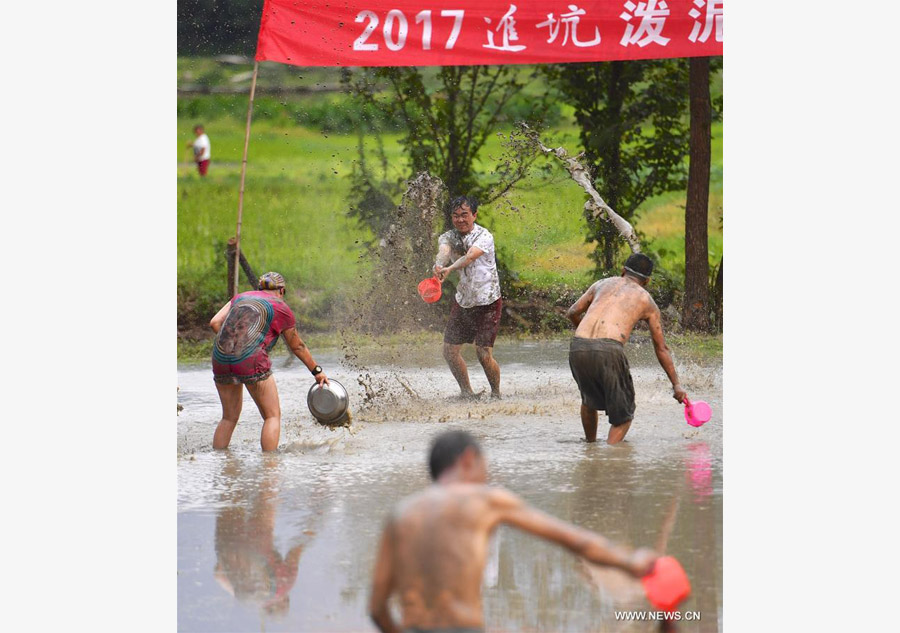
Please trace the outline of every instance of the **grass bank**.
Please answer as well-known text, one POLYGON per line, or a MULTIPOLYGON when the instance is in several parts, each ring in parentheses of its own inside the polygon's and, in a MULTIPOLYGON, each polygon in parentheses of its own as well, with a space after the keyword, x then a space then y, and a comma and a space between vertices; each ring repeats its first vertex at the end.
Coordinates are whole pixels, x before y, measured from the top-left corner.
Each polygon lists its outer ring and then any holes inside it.
MULTIPOLYGON (((349 176, 358 152, 355 133, 336 133, 320 121, 298 126, 296 113, 334 110, 343 96, 337 91, 269 98, 255 109, 248 159, 241 248, 258 274, 270 269, 283 273, 289 285, 289 300, 303 331, 327 331, 330 320, 347 308, 348 297, 369 283, 373 275, 389 275, 391 271, 374 271, 365 246, 372 238, 371 232, 348 216, 349 176)), ((246 102, 245 95, 180 96, 177 134, 178 258, 178 331, 198 338, 210 335, 204 325, 227 298, 224 244, 235 233, 246 102), (185 145, 193 138, 191 128, 201 114, 212 143, 212 165, 207 178, 199 178, 185 145)), ((482 208, 479 220, 491 227, 505 261, 522 282, 547 295, 564 296, 583 290, 591 281, 592 266, 582 211, 585 194, 559 166, 541 157, 532 173, 501 199, 482 208)), ((634 224, 644 237, 645 249, 658 255, 662 266, 677 279, 684 275, 684 191, 667 193, 648 200, 639 208, 634 224)), ((715 266, 722 254, 722 124, 714 124, 713 134, 709 229, 710 263, 715 266)), ((222 75, 213 63, 180 59, 179 81, 195 72, 204 83, 246 82, 248 78, 232 81, 241 71, 235 68, 222 75)), ((277 73, 288 74, 291 82, 334 88, 334 75, 282 68, 266 70, 266 81, 288 81, 277 73)), ((561 107, 562 118, 544 137, 577 152, 578 136, 569 108, 561 107)), ((393 170, 401 177, 405 165, 398 132, 383 132, 386 155, 393 170)), ((495 135, 482 151, 477 167, 483 174, 491 171, 504 150, 495 135)), ((250 289, 242 277, 241 290, 250 289)))
MULTIPOLYGON (((350 345, 359 359, 369 363, 389 363, 394 358, 415 356, 423 346, 433 348, 437 356, 441 345, 442 335, 436 332, 422 332, 413 334, 368 336, 360 335, 342 336, 336 333, 302 333, 304 340, 313 351, 340 349, 345 345, 350 345)), ((678 359, 704 365, 721 363, 723 355, 723 337, 718 335, 666 332, 667 343, 678 359)), ((196 339, 178 338, 178 362, 188 364, 209 362, 212 351, 212 339, 196 339)), ((502 346, 509 341, 566 340, 571 336, 570 332, 555 332, 541 335, 527 334, 507 334, 499 336, 496 345, 502 346)), ((653 345, 647 332, 636 331, 634 335, 636 342, 643 346, 653 345)), ((286 348, 280 342, 273 351, 274 355, 288 354, 286 348)))

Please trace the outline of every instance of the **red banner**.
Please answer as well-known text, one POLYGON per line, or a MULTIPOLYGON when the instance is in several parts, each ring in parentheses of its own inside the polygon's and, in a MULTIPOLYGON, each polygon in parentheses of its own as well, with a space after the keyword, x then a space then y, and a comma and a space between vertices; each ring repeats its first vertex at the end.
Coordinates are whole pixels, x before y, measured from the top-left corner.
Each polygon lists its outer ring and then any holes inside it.
POLYGON ((411 66, 555 63, 723 55, 723 0, 551 0, 514 2, 490 0, 265 0, 260 28, 256 59, 302 66, 411 66))

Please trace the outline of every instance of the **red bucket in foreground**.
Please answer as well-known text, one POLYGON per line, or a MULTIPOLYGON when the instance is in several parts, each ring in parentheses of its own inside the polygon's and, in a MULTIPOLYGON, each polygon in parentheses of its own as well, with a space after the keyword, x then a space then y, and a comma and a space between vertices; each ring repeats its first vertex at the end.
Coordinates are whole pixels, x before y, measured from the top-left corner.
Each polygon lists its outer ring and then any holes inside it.
POLYGON ((678 605, 690 595, 691 587, 685 572, 678 561, 673 556, 663 556, 656 560, 653 570, 643 577, 641 581, 648 599, 651 604, 657 608, 667 612, 674 611, 678 605))
POLYGON ((421 281, 418 285, 418 291, 423 300, 427 303, 433 303, 439 300, 442 294, 441 283, 435 276, 421 281))

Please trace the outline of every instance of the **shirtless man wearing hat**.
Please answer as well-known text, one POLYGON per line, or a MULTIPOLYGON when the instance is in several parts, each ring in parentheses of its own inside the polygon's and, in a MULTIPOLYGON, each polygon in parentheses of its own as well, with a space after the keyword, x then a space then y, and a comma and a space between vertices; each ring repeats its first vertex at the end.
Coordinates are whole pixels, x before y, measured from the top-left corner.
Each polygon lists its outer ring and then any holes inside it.
POLYGON ((642 320, 647 320, 657 359, 673 385, 673 397, 681 403, 687 395, 680 385, 671 355, 663 335, 660 311, 646 287, 653 269, 653 263, 645 254, 633 254, 626 261, 621 276, 596 281, 568 310, 567 316, 577 328, 570 345, 569 364, 582 396, 581 419, 587 443, 596 441, 599 409, 606 411, 611 426, 606 443, 615 444, 623 440, 630 427, 635 411, 634 388, 624 348, 636 323, 642 320))
POLYGON ((328 382, 322 368, 315 363, 310 352, 298 334, 294 314, 284 301, 285 289, 284 277, 275 272, 268 272, 259 278, 259 290, 246 292, 237 295, 220 309, 209 323, 216 335, 212 356, 213 373, 223 412, 213 437, 213 449, 227 449, 241 412, 243 397, 243 385, 247 388, 264 420, 261 435, 262 451, 272 451, 277 449, 280 433, 280 402, 268 354, 282 333, 291 351, 304 363, 319 384, 328 382))

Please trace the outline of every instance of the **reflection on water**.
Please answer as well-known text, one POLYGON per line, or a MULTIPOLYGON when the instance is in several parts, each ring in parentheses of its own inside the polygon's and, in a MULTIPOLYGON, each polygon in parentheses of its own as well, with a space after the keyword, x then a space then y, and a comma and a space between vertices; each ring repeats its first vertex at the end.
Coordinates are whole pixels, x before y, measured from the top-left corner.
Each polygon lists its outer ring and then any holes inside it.
MULTIPOLYGON (((273 456, 263 456, 258 488, 252 491, 242 486, 236 486, 224 495, 222 507, 217 512, 215 531, 216 564, 213 577, 223 589, 239 601, 257 607, 263 616, 283 616, 288 612, 290 604, 289 592, 296 580, 299 562, 304 546, 303 541, 293 545, 283 557, 274 544, 275 517, 277 506, 277 462, 273 456)), ((238 459, 228 458, 223 468, 222 479, 240 481, 245 478, 238 459)), ((300 536, 313 536, 313 530, 305 530, 300 536)))
MULTIPOLYGON (((680 631, 718 631, 721 627, 722 543, 721 376, 719 368, 678 368, 690 386, 713 406, 714 418, 699 430, 688 427, 659 367, 634 362, 638 412, 627 441, 616 447, 580 442, 577 391, 573 392, 564 351, 530 344, 506 351, 516 358, 504 366, 508 397, 500 403, 458 403, 447 399, 455 385, 444 367, 409 369, 403 377, 416 393, 357 413, 353 428, 332 430, 315 425, 305 408, 306 379, 299 370, 276 373, 285 413, 280 452, 264 456, 258 449, 259 424, 253 405, 247 406, 230 451, 214 452, 208 446, 219 409, 209 368, 179 370, 180 399, 186 408, 179 414, 178 501, 178 630, 185 631, 374 631, 365 613, 376 544, 384 517, 395 501, 429 484, 424 458, 433 434, 457 426, 475 433, 487 454, 492 483, 508 487, 540 509, 627 544, 660 547, 680 560, 692 583, 693 592, 681 609, 701 612, 701 622, 681 622, 680 631)), ((653 625, 616 621, 616 609, 649 609, 638 583, 628 576, 586 564, 560 548, 504 527, 494 535, 483 583, 485 619, 489 631, 655 631, 653 625)), ((348 386, 355 384, 354 376, 328 373, 348 386)))
POLYGON ((712 494, 712 458, 709 448, 705 442, 698 442, 688 446, 689 456, 687 460, 687 473, 691 487, 694 493, 694 499, 698 503, 712 494))

